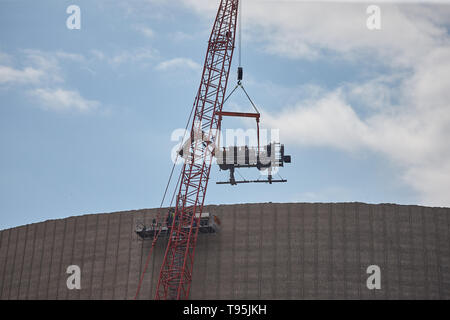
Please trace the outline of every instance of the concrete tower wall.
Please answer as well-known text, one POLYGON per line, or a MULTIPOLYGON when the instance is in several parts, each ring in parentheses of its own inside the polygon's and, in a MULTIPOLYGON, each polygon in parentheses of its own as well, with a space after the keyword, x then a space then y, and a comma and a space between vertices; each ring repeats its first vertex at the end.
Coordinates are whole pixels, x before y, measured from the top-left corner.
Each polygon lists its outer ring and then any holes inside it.
MULTIPOLYGON (((199 235, 195 261, 191 295, 192 299, 426 299, 450 299, 450 209, 392 205, 370 205, 358 203, 323 204, 285 203, 208 206, 204 210, 218 216, 223 224, 221 233, 213 235, 199 235), (366 285, 367 275, 366 270, 369 265, 378 265, 381 269, 381 290, 369 290, 366 285)), ((153 209, 103 214, 86 215, 42 222, 0 231, 0 299, 133 299, 151 242, 139 240, 134 231, 137 220, 150 224, 157 211, 153 209), (68 265, 78 265, 81 269, 81 290, 69 290, 65 282, 69 276, 66 272, 68 265)), ((164 239, 157 244, 142 286, 140 299, 152 299, 165 247, 164 239)))

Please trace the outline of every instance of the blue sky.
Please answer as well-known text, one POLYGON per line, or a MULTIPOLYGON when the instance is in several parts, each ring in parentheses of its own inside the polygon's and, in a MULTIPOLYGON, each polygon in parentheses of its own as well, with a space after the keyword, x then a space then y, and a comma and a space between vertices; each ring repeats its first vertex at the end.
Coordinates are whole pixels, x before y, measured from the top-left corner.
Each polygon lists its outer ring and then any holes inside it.
MULTIPOLYGON (((184 127, 198 86, 207 43, 218 2, 214 0, 55 1, 0 0, 0 229, 50 219, 92 213, 158 207, 171 169, 170 152, 177 142, 171 140, 172 131, 184 127), (81 8, 81 30, 68 30, 66 8, 73 3, 81 8)), ((242 58, 245 74, 244 85, 263 114, 262 127, 280 130, 280 138, 294 161, 279 172, 289 183, 272 185, 261 184, 233 186, 215 185, 216 181, 226 179, 226 174, 213 167, 206 203, 211 204, 259 202, 332 202, 353 201, 448 206, 450 182, 449 144, 450 124, 449 94, 450 78, 450 42, 449 31, 450 6, 414 4, 405 5, 381 4, 381 30, 371 31, 366 28, 367 4, 355 3, 348 4, 259 1, 252 0, 243 3, 243 35, 242 58)), ((248 111, 250 107, 242 96, 236 95, 225 108, 248 111)), ((232 128, 253 128, 253 122, 229 121, 225 126, 232 128)), ((258 178, 258 171, 240 171, 247 178, 258 178)), ((230 87, 235 84, 236 54, 233 66, 230 87)))

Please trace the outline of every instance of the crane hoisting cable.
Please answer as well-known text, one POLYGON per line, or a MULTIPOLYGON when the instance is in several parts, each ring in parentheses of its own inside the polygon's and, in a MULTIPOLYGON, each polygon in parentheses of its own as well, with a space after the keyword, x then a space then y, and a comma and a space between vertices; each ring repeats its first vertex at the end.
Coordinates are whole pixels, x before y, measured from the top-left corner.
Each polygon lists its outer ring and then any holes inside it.
MULTIPOLYGON (((224 103, 235 93, 238 88, 241 88, 256 113, 220 111, 215 113, 219 116, 219 130, 220 130, 223 116, 234 117, 255 118, 257 129, 257 144, 256 148, 250 148, 246 146, 240 148, 235 146, 226 148, 218 148, 215 154, 218 163, 221 170, 229 170, 230 174, 229 181, 215 182, 218 184, 227 184, 236 185, 240 183, 262 182, 266 182, 271 184, 275 182, 288 182, 284 179, 273 179, 272 174, 273 167, 281 167, 286 163, 290 163, 291 159, 290 156, 284 155, 284 145, 277 143, 271 143, 261 148, 260 141, 260 119, 261 115, 258 109, 250 97, 243 85, 242 48, 242 17, 241 2, 239 3, 238 24, 238 42, 239 62, 237 72, 237 84, 225 100, 224 103), (237 181, 234 176, 234 173, 237 168, 250 168, 255 167, 259 170, 267 170, 268 174, 268 179, 246 180, 237 181)), ((218 143, 221 143, 219 138, 218 143)))
POLYGON ((191 129, 191 136, 199 132, 204 132, 207 140, 210 144, 203 143, 200 138, 191 140, 189 151, 183 155, 185 159, 182 170, 180 184, 175 206, 174 217, 156 289, 155 299, 188 299, 192 278, 192 271, 200 218, 203 208, 213 155, 213 149, 219 124, 217 112, 221 111, 225 96, 234 48, 237 17, 239 0, 221 0, 209 41, 199 89, 194 102, 195 109, 191 129))
MULTIPOLYGON (((226 152, 217 147, 219 143, 222 117, 227 116, 252 117, 256 119, 258 130, 258 146, 256 150, 257 157, 256 161, 248 162, 249 149, 245 151, 246 161, 244 165, 226 162, 221 164, 234 173, 234 168, 243 167, 256 167, 260 170, 266 168, 270 170, 276 161, 281 167, 284 162, 290 162, 290 156, 284 156, 284 146, 281 145, 281 159, 275 149, 275 144, 262 147, 265 151, 261 153, 259 142, 259 125, 260 113, 242 85, 243 71, 241 64, 241 25, 239 21, 239 53, 238 84, 232 91, 230 95, 240 86, 243 91, 257 113, 222 112, 222 108, 225 101, 228 81, 235 44, 238 15, 240 4, 240 0, 221 0, 209 40, 199 88, 193 105, 190 135, 176 156, 183 156, 184 161, 174 193, 178 189, 174 207, 169 210, 167 217, 167 227, 162 227, 157 221, 157 228, 147 229, 136 231, 143 238, 153 238, 151 251, 162 231, 166 236, 167 244, 156 288, 155 299, 168 300, 188 299, 191 286, 195 252, 197 238, 201 223, 203 209, 213 157, 226 160, 226 152), (269 162, 261 161, 261 154, 269 162), (274 159, 270 158, 273 154, 279 156, 274 159)), ((138 296, 148 262, 148 256, 135 298, 138 296)), ((269 179, 265 181, 257 180, 253 182, 283 182, 274 180, 269 173, 269 179)), ((244 182, 235 181, 234 178, 227 183, 235 184, 244 182)), ((214 221, 220 226, 220 220, 214 215, 214 221)), ((166 186, 163 201, 167 192, 166 186)))

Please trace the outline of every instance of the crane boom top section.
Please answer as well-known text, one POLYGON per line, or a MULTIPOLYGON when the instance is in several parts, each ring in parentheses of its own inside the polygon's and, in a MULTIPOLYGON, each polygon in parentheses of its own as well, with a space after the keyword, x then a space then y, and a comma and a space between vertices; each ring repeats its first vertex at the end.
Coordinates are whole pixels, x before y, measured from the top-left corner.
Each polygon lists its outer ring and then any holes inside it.
POLYGON ((239 0, 221 0, 209 41, 200 84, 194 103, 194 115, 191 128, 191 137, 200 132, 203 139, 191 139, 181 174, 181 178, 171 230, 156 290, 155 299, 188 299, 192 276, 192 271, 199 224, 206 194, 214 149, 218 130, 220 130, 220 121, 217 112, 221 112, 226 92, 234 48, 239 0))

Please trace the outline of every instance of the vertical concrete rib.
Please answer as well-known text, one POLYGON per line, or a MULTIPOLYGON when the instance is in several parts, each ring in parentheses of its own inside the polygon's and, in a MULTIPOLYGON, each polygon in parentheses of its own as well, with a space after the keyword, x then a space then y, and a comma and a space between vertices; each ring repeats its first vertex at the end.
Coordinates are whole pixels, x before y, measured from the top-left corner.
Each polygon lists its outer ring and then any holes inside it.
POLYGON ((389 294, 389 279, 388 277, 389 273, 388 252, 388 243, 387 232, 386 211, 386 205, 382 204, 382 211, 383 231, 383 242, 384 262, 385 270, 383 273, 383 278, 387 279, 387 280, 384 286, 386 288, 385 292, 386 294, 385 299, 389 299, 390 295, 389 294))
POLYGON ((413 237, 414 233, 413 228, 412 211, 412 207, 409 206, 407 211, 408 213, 408 221, 409 237, 408 239, 410 251, 409 255, 411 271, 412 274, 411 279, 411 285, 414 289, 411 293, 412 298, 417 298, 417 294, 416 293, 418 290, 416 282, 417 281, 415 275, 414 276, 415 270, 415 265, 414 249, 413 251, 414 245, 413 237))
POLYGON ((232 221, 232 229, 231 244, 232 242, 231 251, 231 262, 232 260, 231 269, 231 280, 230 295, 231 299, 236 299, 235 285, 236 269, 236 263, 235 259, 236 253, 236 223, 236 206, 237 205, 233 206, 232 221))
MULTIPOLYGON (((377 237, 376 234, 375 217, 375 213, 378 207, 370 206, 370 217, 369 215, 370 223, 370 242, 371 252, 370 256, 371 264, 377 265, 380 266, 381 271, 384 266, 379 262, 381 262, 378 258, 378 251, 377 253, 378 246, 376 246, 377 237)), ((373 292, 373 298, 376 299, 381 299, 381 292, 378 290, 372 290, 373 292)))
POLYGON ((344 241, 345 233, 343 223, 343 204, 332 204, 330 210, 330 223, 331 225, 329 229, 331 234, 330 243, 331 261, 332 265, 331 269, 332 279, 332 284, 330 292, 332 299, 343 299, 345 288, 344 276, 345 278, 344 269, 344 262, 346 254, 345 250, 344 241))
POLYGON ((426 218, 427 238, 427 242, 428 246, 427 250, 429 255, 428 263, 430 272, 429 271, 431 289, 430 293, 431 293, 430 299, 439 299, 439 278, 438 253, 438 249, 436 241, 436 237, 435 233, 436 227, 436 223, 434 215, 435 209, 433 208, 426 208, 427 212, 426 218))
MULTIPOLYGON (((142 264, 141 262, 143 258, 142 253, 142 247, 143 243, 139 239, 138 235, 134 231, 135 227, 139 221, 143 221, 143 211, 142 211, 132 213, 133 218, 132 221, 132 228, 128 231, 133 235, 130 239, 130 256, 128 272, 127 281, 127 295, 128 299, 134 299, 137 289, 140 277, 141 277, 141 268, 142 264)), ((139 294, 138 299, 141 299, 141 294, 139 294)))
POLYGON ((49 250, 45 250, 44 257, 45 257, 49 260, 47 273, 46 271, 44 274, 44 279, 40 278, 39 287, 39 293, 43 292, 42 293, 42 299, 49 299, 50 278, 53 265, 54 264, 55 244, 57 222, 53 220, 53 229, 51 233, 49 250), (47 257, 48 254, 48 259, 47 257), (45 291, 45 296, 44 294, 45 291))
POLYGON ((272 262, 271 293, 272 299, 277 299, 277 284, 281 281, 278 281, 277 276, 277 255, 278 233, 278 223, 277 225, 278 219, 278 214, 277 205, 272 203, 271 207, 275 210, 271 210, 273 215, 272 227, 273 239, 272 262))
POLYGON ((64 244, 62 247, 62 251, 60 265, 60 269, 59 280, 57 286, 57 294, 56 299, 60 299, 63 300, 67 299, 67 295, 69 290, 66 283, 67 279, 69 275, 66 273, 68 266, 73 264, 72 259, 73 251, 74 249, 76 229, 76 217, 71 217, 66 219, 66 228, 64 238, 64 244))
POLYGON ((264 223, 263 210, 262 206, 258 205, 258 206, 260 217, 259 222, 260 220, 259 240, 259 246, 258 251, 259 255, 258 264, 258 299, 261 299, 262 295, 262 267, 263 259, 262 261, 263 245, 263 225, 264 223))
POLYGON ((318 211, 319 205, 315 205, 317 206, 314 206, 314 225, 313 230, 314 238, 314 242, 313 247, 314 245, 313 254, 313 263, 314 267, 313 271, 314 277, 314 293, 313 298, 317 299, 319 297, 318 286, 318 280, 319 274, 318 276, 319 270, 318 259, 319 253, 318 255, 319 237, 319 218, 318 211))
MULTIPOLYGON (((80 221, 80 217, 74 217, 73 222, 73 227, 72 240, 70 243, 70 247, 64 250, 68 253, 67 254, 68 258, 63 266, 63 270, 67 270, 67 267, 71 265, 77 265, 79 268, 80 266, 77 261, 74 261, 74 257, 76 249, 76 241, 77 235, 79 228, 77 228, 77 222, 80 221)), ((74 289, 69 290, 66 285, 64 288, 65 296, 64 294, 64 299, 67 300, 70 293, 72 297, 77 291, 73 291, 74 289)), ((82 275, 83 270, 81 268, 81 277, 82 275)), ((66 273, 66 278, 70 275, 66 273)))
MULTIPOLYGON (((148 267, 141 288, 141 299, 149 299, 152 294, 152 289, 151 285, 153 284, 152 277, 153 279, 153 268, 156 256, 152 252, 152 257, 149 258, 152 260, 152 264, 148 267)), ((151 241, 144 241, 143 246, 144 254, 141 261, 142 265, 141 266, 142 270, 144 270, 146 260, 150 251, 151 247, 151 241)), ((143 216, 145 226, 146 225, 150 225, 152 220, 151 211, 146 209, 143 216)), ((165 247, 167 244, 165 242, 165 247)), ((156 250, 156 245, 155 248, 156 250)))
MULTIPOLYGON (((127 294, 128 278, 130 263, 130 249, 132 238, 134 231, 132 227, 132 215, 128 213, 121 213, 120 230, 119 239, 119 243, 116 261, 117 266, 115 271, 116 275, 115 280, 116 284, 114 287, 113 295, 113 299, 127 299, 128 295, 127 294)), ((155 277, 151 277, 152 279, 155 277)))
POLYGON ((94 276, 91 289, 92 291, 92 299, 98 300, 102 299, 103 291, 103 287, 105 275, 105 268, 106 264, 108 239, 109 221, 110 214, 100 214, 99 217, 95 253, 94 276))
POLYGON ((121 214, 118 214, 119 218, 118 227, 118 233, 117 242, 115 250, 115 259, 113 271, 113 278, 112 299, 116 298, 115 297, 117 284, 117 270, 119 259, 119 247, 121 238, 122 218, 123 213, 119 213, 121 214))
POLYGON ((128 258, 126 264, 127 264, 126 279, 124 296, 126 300, 130 297, 129 290, 129 277, 131 266, 131 261, 132 248, 133 236, 135 236, 132 215, 130 215, 130 226, 128 230, 128 235, 129 233, 128 240, 128 258))
POLYGON ((345 204, 342 204, 343 208, 342 216, 343 234, 343 258, 342 256, 343 262, 343 280, 344 284, 343 297, 345 300, 347 297, 348 288, 347 283, 347 239, 346 220, 346 215, 345 215, 347 204, 343 203, 345 204))
POLYGON ((56 225, 54 220, 41 223, 44 227, 44 231, 42 237, 42 244, 40 248, 39 259, 39 265, 36 267, 37 271, 36 288, 35 295, 30 297, 33 299, 44 299, 47 293, 48 283, 48 276, 51 264, 51 256, 52 258, 51 250, 53 250, 53 239, 55 232, 55 227, 56 225), (47 281, 44 280, 47 279, 47 281))
POLYGON ((15 264, 17 253, 17 249, 19 241, 19 228, 15 228, 14 231, 15 236, 16 236, 14 241, 13 242, 13 247, 14 247, 13 251, 13 255, 11 260, 11 264, 10 279, 7 279, 9 284, 9 286, 7 288, 7 297, 6 299, 10 300, 11 298, 11 292, 13 281, 15 268, 16 262, 15 264))
POLYGON ((301 298, 305 298, 305 213, 304 204, 302 204, 301 207, 301 246, 302 250, 301 255, 301 277, 300 296, 301 298))
POLYGON ((400 243, 400 236, 399 207, 395 205, 394 210, 395 220, 395 232, 396 254, 396 266, 398 278, 398 298, 402 299, 403 297, 403 277, 401 267, 401 259, 402 249, 400 243))
POLYGON ((86 263, 86 246, 92 245, 89 241, 87 237, 88 227, 88 222, 89 216, 83 216, 84 223, 84 227, 82 233, 81 239, 78 241, 81 242, 81 259, 80 263, 81 273, 81 289, 76 291, 75 299, 80 300, 81 298, 81 290, 86 290, 85 283, 86 285, 85 276, 87 273, 85 269, 86 263))
POLYGON ((443 282, 442 275, 442 269, 441 256, 440 243, 439 239, 440 233, 438 229, 438 212, 437 208, 433 208, 432 214, 433 214, 434 229, 435 237, 434 237, 436 252, 437 276, 438 280, 437 285, 438 283, 438 297, 439 299, 443 299, 443 293, 442 286, 443 282))
POLYGON ((444 216, 446 217, 447 235, 445 239, 446 239, 446 257, 447 259, 445 267, 445 275, 444 279, 446 279, 445 282, 445 289, 446 287, 445 294, 445 299, 450 299, 450 247, 450 215, 448 212, 444 212, 444 216))
POLYGON ((104 284, 102 291, 102 299, 106 299, 110 300, 113 299, 113 295, 116 284, 116 273, 117 263, 116 265, 118 249, 120 238, 120 233, 121 219, 122 213, 118 212, 119 213, 111 213, 109 219, 108 231, 109 237, 108 237, 106 264, 104 271, 105 275, 104 281, 107 285, 106 288, 104 284))
POLYGON ((44 265, 44 253, 46 250, 47 242, 47 238, 49 227, 50 226, 52 222, 51 221, 47 221, 43 223, 44 227, 43 237, 42 241, 42 245, 40 254, 38 271, 38 275, 36 287, 36 293, 34 297, 34 299, 39 299, 40 295, 40 288, 44 265))
POLYGON ((331 255, 330 244, 331 239, 330 234, 330 204, 321 203, 316 207, 317 215, 316 219, 317 229, 317 245, 316 243, 317 251, 316 259, 317 263, 317 287, 316 298, 321 299, 329 299, 331 290, 330 290, 332 281, 331 280, 332 269, 330 255, 331 255))
MULTIPOLYGON (((208 262, 209 238, 210 238, 208 234, 202 234, 199 229, 199 233, 195 253, 195 260, 194 267, 192 271, 193 278, 192 285, 190 290, 191 294, 190 297, 193 299, 205 299, 205 295, 209 286, 211 285, 208 280, 208 262)), ((202 215, 209 211, 208 206, 204 206, 202 215)))
POLYGON ((310 299, 316 297, 316 292, 315 288, 316 284, 315 255, 316 244, 315 237, 316 239, 315 218, 316 218, 315 209, 314 205, 310 204, 305 204, 303 213, 304 223, 304 240, 303 263, 304 290, 304 294, 305 298, 310 299))
POLYGON ((31 224, 27 230, 27 241, 24 252, 23 266, 21 269, 21 273, 20 277, 18 295, 18 299, 22 300, 26 299, 29 287, 31 280, 32 263, 33 261, 36 242, 36 238, 37 224, 31 224), (32 231, 28 230, 31 229, 32 231))
POLYGON ((21 254, 17 252, 18 250, 19 245, 20 241, 20 230, 25 228, 23 228, 19 227, 15 229, 16 233, 16 239, 14 249, 14 254, 12 262, 12 267, 10 281, 9 289, 8 294, 8 300, 12 299, 11 298, 11 292, 13 288, 13 280, 15 276, 16 264, 17 266, 16 260, 17 256, 21 254))
POLYGON ((110 228, 110 222, 111 214, 108 214, 106 219, 107 221, 105 242, 103 254, 103 267, 101 273, 100 291, 100 295, 99 299, 103 299, 104 295, 105 281, 106 274, 105 270, 107 265, 107 257, 108 259, 107 251, 109 242, 110 228))
POLYGON ((59 297, 59 289, 61 281, 61 275, 63 271, 63 256, 67 233, 67 225, 68 219, 63 219, 64 227, 62 234, 62 242, 60 250, 60 259, 58 262, 57 267, 58 271, 57 276, 57 280, 55 286, 56 290, 55 292, 55 296, 52 296, 52 299, 58 299, 59 297))
POLYGON ((359 203, 355 203, 355 219, 356 241, 357 254, 358 268, 358 276, 357 295, 358 299, 362 299, 362 293, 361 286, 363 285, 362 276, 363 268, 361 259, 361 234, 360 230, 361 226, 360 221, 360 214, 361 212, 359 203))
POLYGON ((18 251, 16 255, 15 263, 18 267, 19 272, 13 274, 11 287, 10 291, 10 295, 9 299, 18 299, 19 295, 21 279, 24 266, 24 261, 27 244, 30 242, 27 236, 27 230, 28 232, 29 224, 24 227, 19 227, 20 232, 18 238, 18 245, 16 249, 18 251), (17 258, 19 260, 16 262, 17 258))
POLYGON ((348 265, 349 269, 347 273, 349 283, 348 290, 348 294, 350 299, 359 299, 359 290, 360 268, 359 256, 358 241, 359 234, 358 236, 356 221, 355 203, 348 204, 348 211, 345 212, 346 216, 347 243, 349 249, 347 253, 349 260, 348 265))
POLYGON ((5 299, 4 293, 4 289, 6 280, 6 272, 8 259, 9 255, 10 241, 12 230, 8 229, 9 230, 5 230, 1 231, 2 240, 2 244, 0 254, 4 255, 3 254, 3 252, 5 252, 4 257, 4 261, 2 264, 2 273, 0 285, 0 299, 5 299), (4 239, 6 236, 7 233, 7 238, 6 245, 4 239))
POLYGON ((428 299, 430 298, 429 282, 428 277, 428 254, 426 244, 426 232, 425 219, 424 214, 425 208, 421 208, 421 217, 422 233, 421 237, 423 246, 422 250, 423 254, 423 260, 422 258, 423 264, 424 276, 423 280, 425 289, 425 298, 428 299))
MULTIPOLYGON (((208 257, 210 256, 209 247, 210 241, 208 241, 209 235, 205 233, 205 238, 201 240, 201 241, 205 243, 205 247, 204 252, 200 251, 200 255, 203 256, 203 263, 204 273, 205 279, 206 279, 210 280, 205 276, 209 274, 208 263, 208 257)), ((200 299, 206 299, 207 288, 211 285, 209 281, 202 281, 203 285, 202 287, 200 299)), ((194 271, 192 272, 195 272, 195 268, 194 271)), ((199 254, 198 251, 197 254, 199 254)))
POLYGON ((330 287, 329 290, 329 294, 327 298, 332 300, 335 296, 334 289, 334 283, 333 272, 334 268, 333 257, 334 248, 333 243, 333 225, 332 221, 334 209, 334 204, 329 204, 328 207, 328 261, 329 268, 328 271, 328 282, 330 287))
POLYGON ((89 285, 90 283, 89 290, 89 294, 87 295, 89 299, 92 299, 93 295, 93 284, 94 282, 95 264, 97 260, 96 257, 97 240, 98 236, 99 222, 99 214, 95 214, 95 222, 94 237, 93 250, 91 267, 90 280, 89 285))
POLYGON ((245 207, 246 217, 245 221, 246 225, 245 229, 246 237, 246 248, 245 253, 246 251, 245 260, 245 270, 246 268, 245 277, 245 297, 249 297, 249 271, 250 273, 249 266, 249 258, 250 238, 250 209, 248 203, 245 207))
MULTIPOLYGON (((223 236, 222 232, 219 236, 219 244, 218 242, 219 248, 219 252, 216 259, 217 259, 216 263, 217 267, 216 266, 215 274, 216 290, 215 299, 223 299, 220 288, 221 288, 221 269, 222 265, 221 260, 221 253, 223 249, 223 243, 222 238, 223 240, 223 236)), ((223 222, 226 218, 224 214, 223 213, 223 207, 221 207, 220 210, 220 219, 222 222, 221 228, 223 228, 223 222)))
POLYGON ((347 290, 348 298, 353 299, 358 299, 360 292, 360 272, 359 245, 359 235, 356 229, 358 228, 357 224, 356 203, 351 203, 347 205, 347 209, 344 214, 346 215, 346 227, 347 255, 348 261, 347 268, 347 272, 346 274, 348 283, 347 290))
POLYGON ((291 208, 292 206, 288 204, 287 207, 287 247, 288 251, 287 258, 287 268, 288 266, 287 275, 287 291, 286 293, 287 299, 292 299, 292 287, 294 286, 293 282, 292 271, 292 254, 293 256, 292 247, 292 238, 291 240, 292 233, 291 228, 292 230, 291 223, 292 220, 291 215, 291 208))
POLYGON ((32 296, 32 291, 36 289, 36 284, 39 279, 40 267, 38 268, 36 265, 40 266, 41 260, 41 255, 45 232, 45 228, 47 224, 44 222, 42 223, 35 224, 35 231, 33 243, 33 248, 31 260, 28 273, 29 274, 29 278, 24 295, 23 299, 30 299, 30 296, 32 296))

